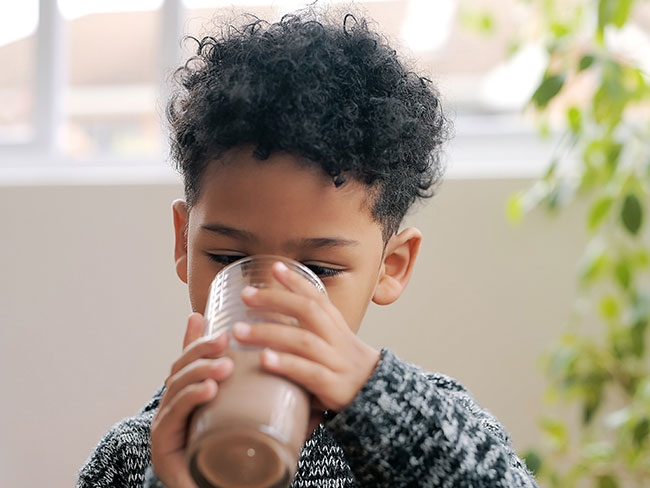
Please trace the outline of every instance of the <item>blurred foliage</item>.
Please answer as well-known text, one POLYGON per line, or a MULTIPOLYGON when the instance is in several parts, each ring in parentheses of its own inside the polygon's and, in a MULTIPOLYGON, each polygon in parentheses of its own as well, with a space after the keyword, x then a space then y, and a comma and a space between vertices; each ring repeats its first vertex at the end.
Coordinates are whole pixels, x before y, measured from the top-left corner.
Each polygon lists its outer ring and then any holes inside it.
MULTIPOLYGON (((554 215, 578 199, 588 204, 584 220, 588 243, 577 270, 578 296, 574 314, 565 332, 543 361, 549 384, 546 398, 561 411, 578 411, 578 421, 559 414, 546 416, 539 424, 546 442, 523 455, 543 486, 559 487, 588 486, 600 487, 650 487, 650 356, 647 343, 650 312, 650 243, 647 218, 650 200, 650 88, 647 73, 643 72, 631 51, 626 52, 615 41, 633 22, 631 15, 635 8, 648 8, 647 2, 630 0, 520 0, 521 30, 510 43, 512 52, 531 42, 542 42, 548 55, 545 72, 526 109, 539 122, 540 134, 559 133, 558 148, 546 171, 530 188, 511 197, 507 205, 507 218, 516 223, 533 209, 544 208, 554 215)), ((495 25, 482 20, 482 25, 495 25)))

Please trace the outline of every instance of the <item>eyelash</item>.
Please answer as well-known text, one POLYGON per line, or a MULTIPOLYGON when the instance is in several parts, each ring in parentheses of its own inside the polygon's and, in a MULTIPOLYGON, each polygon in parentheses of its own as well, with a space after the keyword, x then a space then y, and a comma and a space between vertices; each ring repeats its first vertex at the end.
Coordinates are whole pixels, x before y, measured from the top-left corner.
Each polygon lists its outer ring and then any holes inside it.
MULTIPOLYGON (((320 278, 327 278, 335 276, 341 273, 341 270, 315 265, 304 264, 304 265, 320 278)), ((208 254, 211 260, 217 263, 225 266, 231 264, 245 256, 234 255, 230 255, 208 254)))

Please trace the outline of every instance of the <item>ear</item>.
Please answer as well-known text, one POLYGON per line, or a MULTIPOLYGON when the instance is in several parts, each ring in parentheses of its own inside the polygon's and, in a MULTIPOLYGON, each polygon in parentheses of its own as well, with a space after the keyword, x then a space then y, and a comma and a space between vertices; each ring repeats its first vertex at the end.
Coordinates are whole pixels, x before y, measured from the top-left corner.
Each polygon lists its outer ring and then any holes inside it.
POLYGON ((379 305, 389 305, 399 298, 409 281, 422 239, 422 234, 418 229, 410 227, 391 237, 387 244, 378 280, 372 300, 379 305))
POLYGON ((174 201, 172 205, 175 236, 174 256, 176 268, 176 272, 179 278, 185 283, 187 283, 188 266, 187 265, 187 242, 188 210, 188 206, 184 200, 179 199, 174 201))

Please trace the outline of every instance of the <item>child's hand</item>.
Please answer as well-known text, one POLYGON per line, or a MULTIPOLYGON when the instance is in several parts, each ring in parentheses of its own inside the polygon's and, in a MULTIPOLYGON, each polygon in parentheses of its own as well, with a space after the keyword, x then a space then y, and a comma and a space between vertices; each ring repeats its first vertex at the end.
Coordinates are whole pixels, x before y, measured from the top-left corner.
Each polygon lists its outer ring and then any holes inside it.
POLYGON ((151 427, 151 451, 152 465, 155 475, 169 488, 197 488, 187 469, 185 452, 189 419, 191 414, 196 407, 210 400, 217 394, 218 384, 231 374, 233 367, 232 359, 221 357, 228 345, 227 333, 216 339, 206 340, 201 338, 203 331, 203 319, 201 314, 193 313, 189 318, 184 340, 182 356, 173 364, 170 374, 165 383, 166 389, 151 427))
POLYGON ((281 263, 274 263, 273 275, 285 288, 256 289, 248 286, 242 293, 243 300, 250 307, 266 309, 296 318, 301 326, 295 327, 271 323, 257 324, 236 324, 233 333, 236 339, 243 343, 267 346, 262 355, 262 366, 269 371, 285 376, 309 390, 323 407, 338 412, 344 409, 354 398, 371 375, 380 357, 379 352, 359 339, 349 327, 339 310, 334 306, 328 298, 302 277, 281 263))

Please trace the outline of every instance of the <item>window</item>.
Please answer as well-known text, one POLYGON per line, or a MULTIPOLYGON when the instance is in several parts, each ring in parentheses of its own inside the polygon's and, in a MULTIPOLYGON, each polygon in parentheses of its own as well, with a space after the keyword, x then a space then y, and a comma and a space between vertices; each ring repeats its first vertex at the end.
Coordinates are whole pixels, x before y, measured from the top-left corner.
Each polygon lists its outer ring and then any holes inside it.
POLYGON ((36 62, 35 64, 36 42, 35 34, 38 24, 38 0, 26 0, 17 4, 18 13, 15 6, 8 2, 0 3, 0 64, 1 68, 0 73, 0 145, 19 145, 28 143, 34 139, 34 119, 36 62))
POLYGON ((64 31, 67 39, 64 55, 66 61, 64 102, 62 106, 62 122, 60 149, 64 155, 75 159, 90 160, 109 157, 125 160, 154 158, 160 156, 163 150, 161 127, 157 108, 161 73, 161 0, 135 2, 60 0, 59 4, 64 21, 64 31))
MULTIPOLYGON (((166 83, 173 69, 188 55, 192 45, 179 42, 185 33, 200 37, 211 30, 213 19, 249 12, 272 21, 306 4, 307 0, 26 0, 0 3, 0 142, 0 167, 56 167, 93 168, 104 167, 166 169, 167 148, 163 128, 166 83)), ((538 144, 531 127, 524 123, 519 109, 537 85, 546 58, 541 46, 529 45, 518 56, 508 57, 508 41, 527 13, 520 0, 355 0, 359 8, 368 14, 417 70, 435 81, 455 122, 457 135, 450 153, 457 165, 474 168, 492 158, 498 166, 508 159, 520 167, 534 167, 533 158, 545 163, 547 154, 530 152, 531 144, 538 144), (492 35, 480 35, 466 27, 469 23, 489 31, 493 22, 492 35), (488 10, 493 17, 481 15, 488 10)), ((638 34, 648 46, 648 8, 641 9, 634 17, 638 34)), ((343 0, 322 0, 318 3, 346 8, 343 0)))

